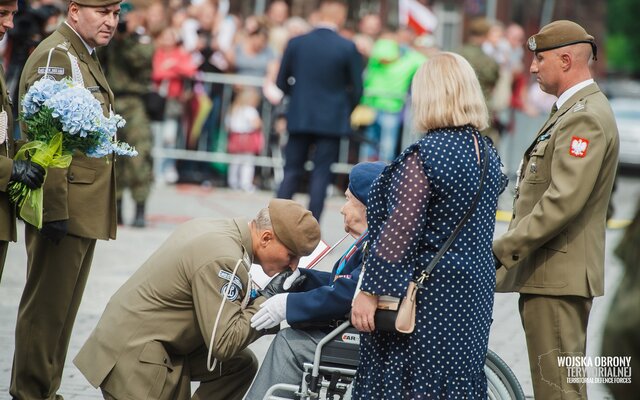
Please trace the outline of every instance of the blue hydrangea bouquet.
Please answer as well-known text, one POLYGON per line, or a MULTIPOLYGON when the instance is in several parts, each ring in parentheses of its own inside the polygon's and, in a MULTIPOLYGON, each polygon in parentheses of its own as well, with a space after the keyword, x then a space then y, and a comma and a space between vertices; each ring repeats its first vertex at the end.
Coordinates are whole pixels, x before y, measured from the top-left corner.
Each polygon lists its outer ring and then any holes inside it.
MULTIPOLYGON (((90 157, 100 158, 113 153, 124 156, 137 156, 137 151, 126 143, 116 141, 116 130, 124 126, 125 120, 119 115, 111 112, 108 117, 104 116, 100 102, 84 87, 68 78, 59 81, 45 76, 33 84, 23 98, 20 116, 26 127, 26 135, 29 140, 15 155, 16 160, 29 159, 45 168, 65 168, 69 166, 74 152, 79 151, 90 157)), ((31 190, 22 182, 11 182, 9 189, 9 196, 16 205, 20 215, 25 221, 38 228, 42 227, 43 197, 43 188, 31 190)))

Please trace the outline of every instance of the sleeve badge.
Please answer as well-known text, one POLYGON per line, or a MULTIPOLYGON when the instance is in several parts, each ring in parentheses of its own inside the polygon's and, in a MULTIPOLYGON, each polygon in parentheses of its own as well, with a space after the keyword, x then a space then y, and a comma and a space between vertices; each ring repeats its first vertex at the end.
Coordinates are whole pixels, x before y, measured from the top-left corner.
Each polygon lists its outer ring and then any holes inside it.
POLYGON ((569 152, 570 155, 575 157, 582 158, 586 157, 589 141, 587 139, 575 136, 572 136, 569 152))

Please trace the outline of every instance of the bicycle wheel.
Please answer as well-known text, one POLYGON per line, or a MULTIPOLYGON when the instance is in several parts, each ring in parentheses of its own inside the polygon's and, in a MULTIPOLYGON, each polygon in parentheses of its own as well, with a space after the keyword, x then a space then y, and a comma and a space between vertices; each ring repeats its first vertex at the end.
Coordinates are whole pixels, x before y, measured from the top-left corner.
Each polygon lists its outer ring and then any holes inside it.
POLYGON ((487 353, 484 368, 488 383, 488 395, 490 400, 525 400, 525 396, 520 384, 512 370, 508 366, 496 353, 489 349, 487 353))

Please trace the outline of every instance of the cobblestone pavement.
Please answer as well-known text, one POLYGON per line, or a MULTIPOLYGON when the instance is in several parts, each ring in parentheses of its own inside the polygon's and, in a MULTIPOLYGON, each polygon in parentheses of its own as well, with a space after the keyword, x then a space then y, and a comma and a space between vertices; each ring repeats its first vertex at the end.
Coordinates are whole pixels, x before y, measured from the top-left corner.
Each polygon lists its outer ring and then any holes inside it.
MULTIPOLYGON (((92 269, 73 333, 64 372, 60 393, 67 400, 101 399, 99 391, 91 387, 71 362, 97 322, 109 298, 128 277, 162 242, 178 224, 193 217, 208 216, 219 217, 242 216, 252 217, 272 196, 272 192, 259 192, 248 194, 222 189, 178 185, 155 188, 148 205, 148 228, 138 229, 125 226, 119 228, 117 240, 108 242, 100 241, 96 248, 92 269)), ((14 331, 17 308, 25 278, 26 256, 23 243, 22 225, 20 226, 19 243, 11 245, 0 288, 0 400, 10 399, 8 392, 14 343, 14 331)), ((522 384, 526 394, 532 398, 525 343, 517 311, 517 295, 496 294, 493 328, 491 332, 490 345, 512 368, 522 384)), ((608 255, 607 283, 608 295, 595 300, 589 328, 590 340, 588 354, 595 355, 599 346, 602 322, 608 305, 608 301, 619 278, 620 264, 608 255)), ((344 199, 337 193, 328 200, 322 223, 323 239, 328 243, 334 243, 343 236, 342 218, 338 212, 344 199)), ((250 346, 259 358, 263 358, 272 337, 264 337, 250 346)), ((336 257, 351 243, 347 240, 318 268, 329 269, 336 257)), ((593 385, 590 389, 590 398, 596 400, 609 398, 602 386, 593 385)), ((616 243, 621 231, 611 229, 607 234, 607 242, 616 243)), ((125 198, 125 220, 133 214, 132 205, 125 198)), ((506 231, 507 223, 498 222, 495 235, 506 231)), ((503 208, 510 210, 510 201, 505 199, 503 208)), ((626 209, 621 212, 628 218, 633 210, 626 209)), ((295 198, 306 205, 306 197, 295 198)))

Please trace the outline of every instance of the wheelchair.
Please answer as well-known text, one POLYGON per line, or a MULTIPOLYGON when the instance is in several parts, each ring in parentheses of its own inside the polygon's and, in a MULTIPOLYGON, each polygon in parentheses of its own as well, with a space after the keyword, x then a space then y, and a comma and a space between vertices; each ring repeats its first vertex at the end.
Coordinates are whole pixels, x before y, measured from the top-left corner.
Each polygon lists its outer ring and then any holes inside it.
MULTIPOLYGON (((297 399, 304 400, 350 400, 352 385, 359 362, 359 332, 351 326, 350 321, 345 321, 323 338, 317 345, 313 362, 304 363, 302 380, 300 385, 285 384, 277 384, 270 387, 263 399, 268 400, 288 400, 289 398, 277 396, 285 392, 297 399)), ((484 369, 487 378, 488 400, 525 400, 525 395, 515 375, 505 362, 493 351, 488 349, 484 369)))

